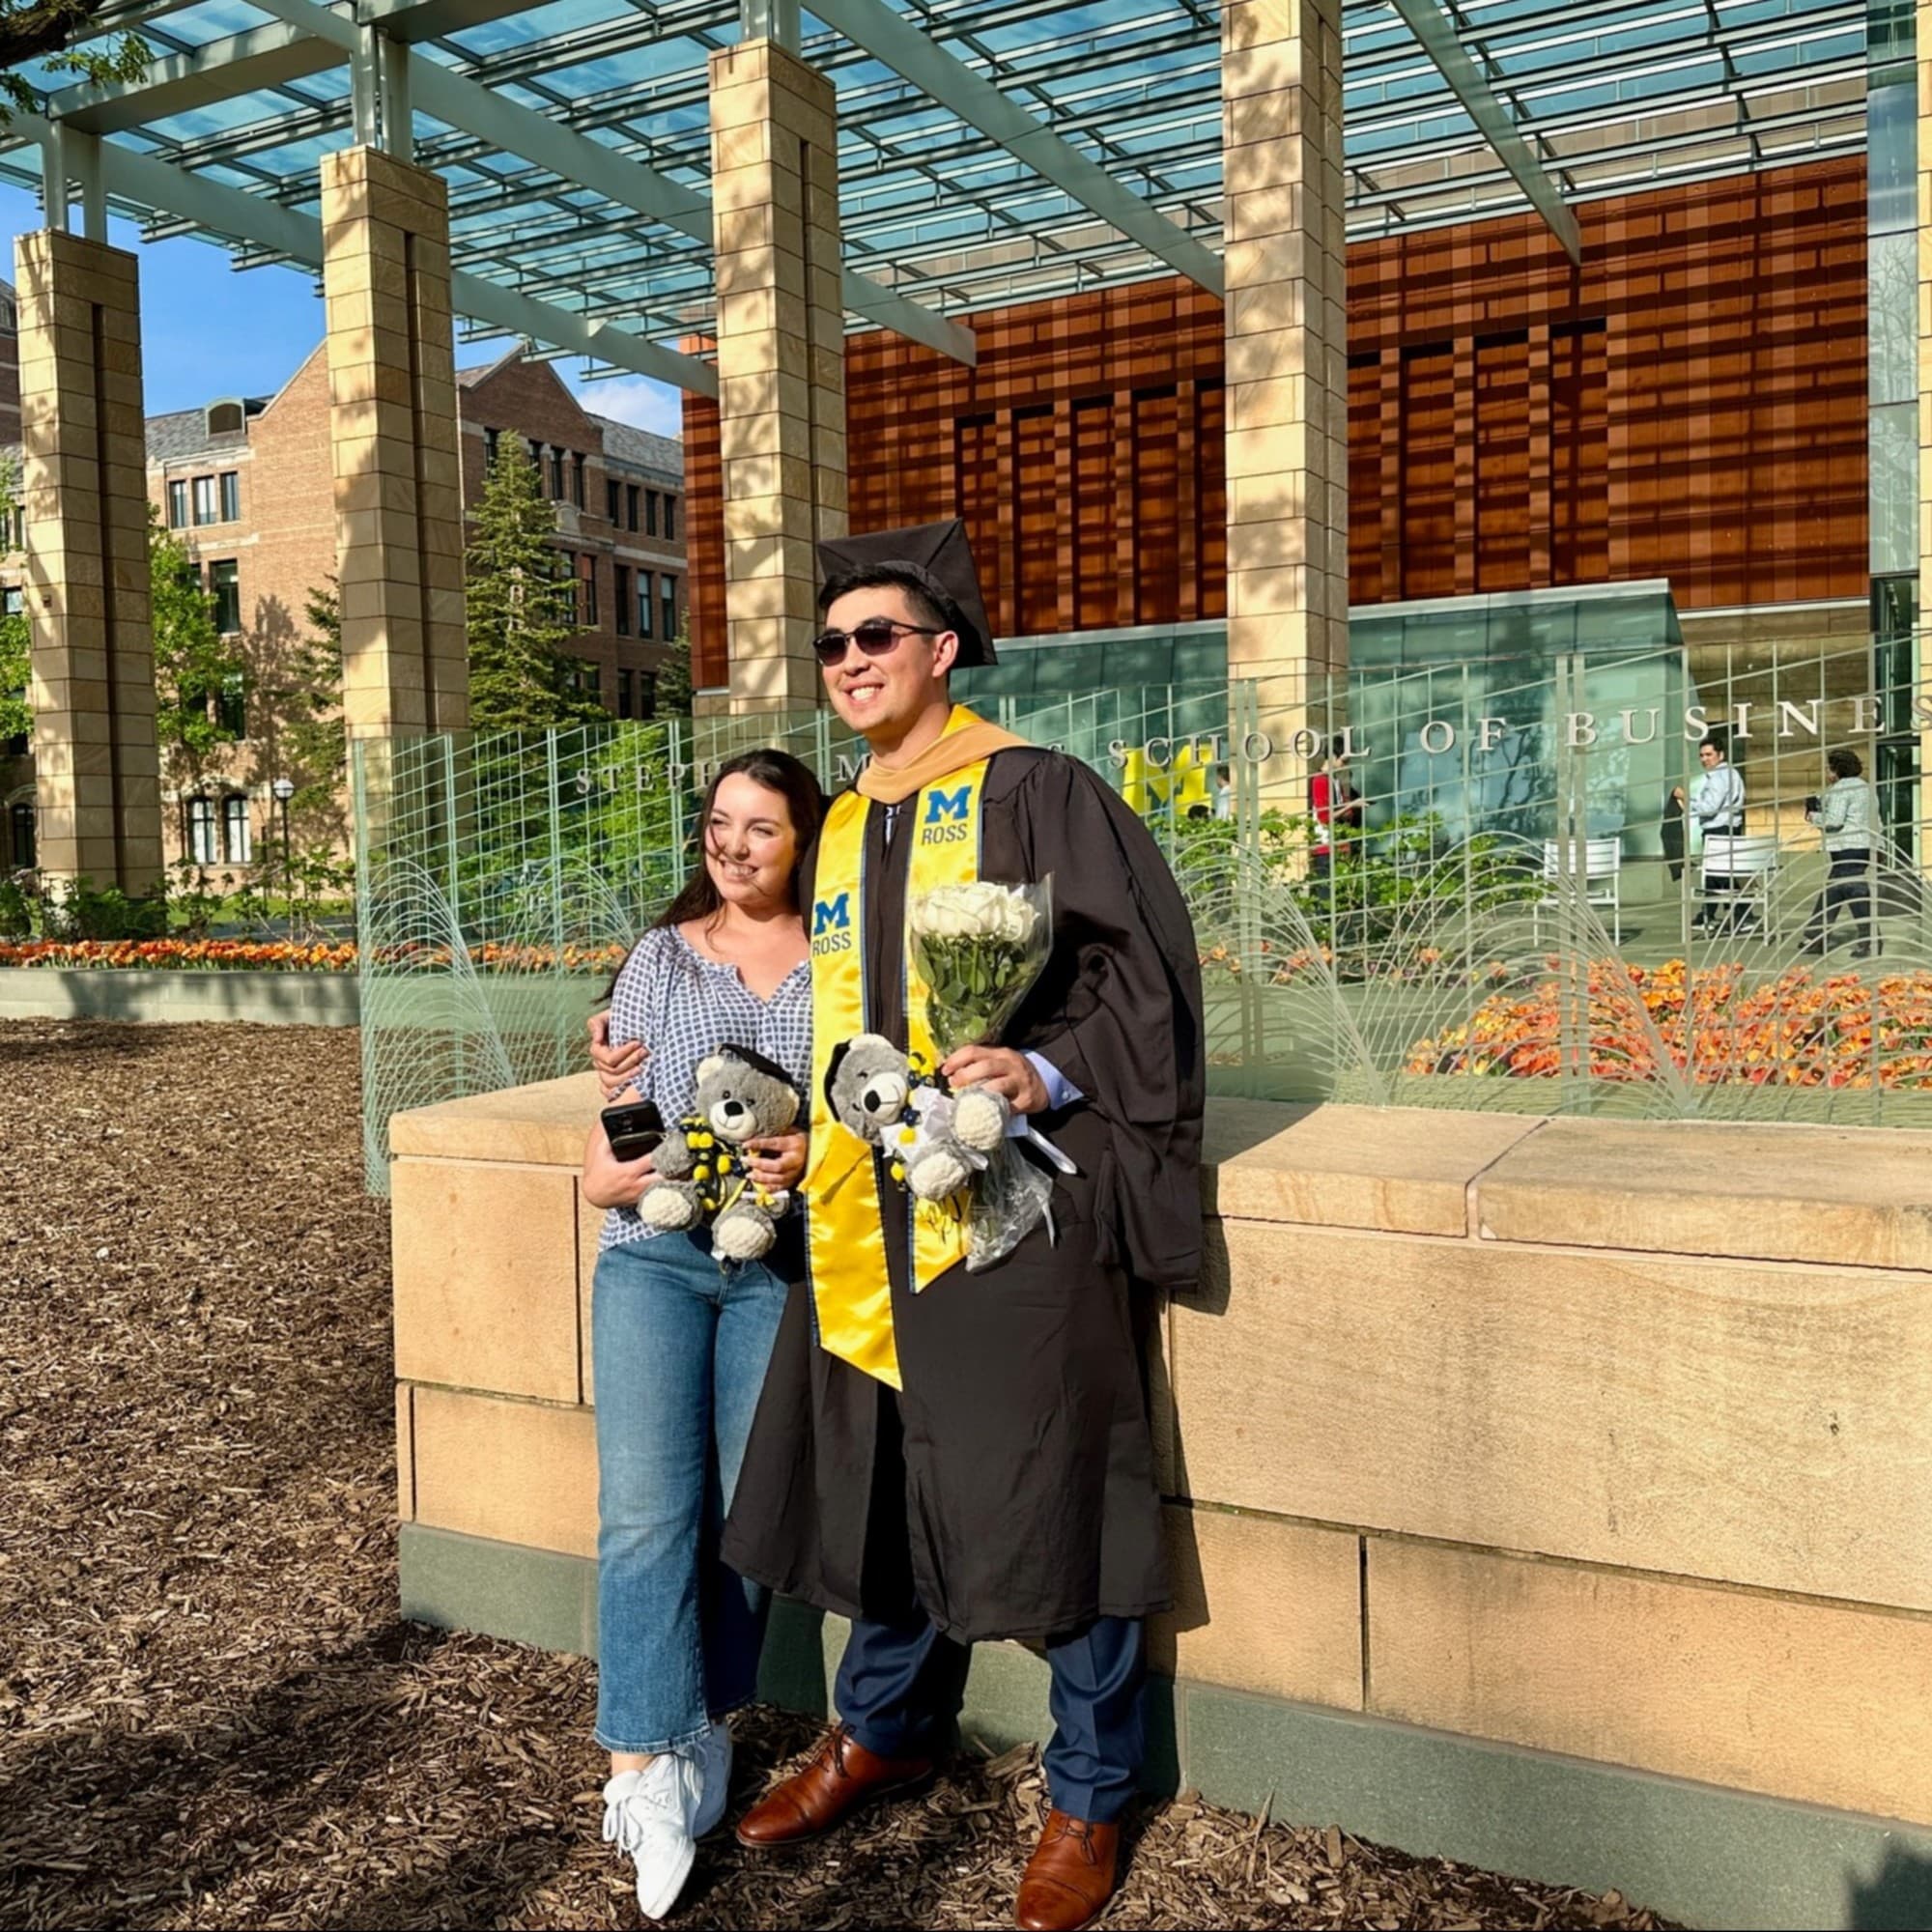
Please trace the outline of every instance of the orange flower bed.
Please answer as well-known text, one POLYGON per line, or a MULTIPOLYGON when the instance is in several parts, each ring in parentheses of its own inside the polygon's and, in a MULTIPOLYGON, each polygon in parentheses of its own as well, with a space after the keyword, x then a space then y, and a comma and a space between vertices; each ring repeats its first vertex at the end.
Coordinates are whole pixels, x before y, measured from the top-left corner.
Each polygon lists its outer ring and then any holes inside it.
MULTIPOLYGON (((550 971, 560 965, 567 972, 611 972, 621 966, 631 950, 622 944, 566 945, 559 953, 554 948, 484 942, 469 952, 470 965, 485 972, 550 971)), ((412 942, 379 949, 376 956, 379 964, 427 971, 448 970, 453 964, 453 953, 448 945, 412 942)))
POLYGON ((1691 970, 1680 959, 1650 970, 1613 960, 1589 963, 1586 985, 1569 993, 1558 978, 1544 980, 1527 993, 1498 993, 1481 1004, 1466 1023, 1416 1042, 1406 1059, 1406 1072, 1524 1078, 1553 1078, 1562 1071, 1565 999, 1580 997, 1590 1076, 1606 1081, 1644 1082, 1665 1077, 1666 1066, 1694 1084, 1737 1083, 1800 1087, 1901 1089, 1932 1087, 1932 973, 1918 969, 1865 979, 1856 972, 1819 975, 1795 967, 1776 979, 1748 986, 1734 963, 1691 970))
POLYGON ((236 970, 342 973, 355 970, 357 952, 353 942, 306 944, 209 939, 152 939, 108 941, 0 941, 0 967, 180 970, 236 970))

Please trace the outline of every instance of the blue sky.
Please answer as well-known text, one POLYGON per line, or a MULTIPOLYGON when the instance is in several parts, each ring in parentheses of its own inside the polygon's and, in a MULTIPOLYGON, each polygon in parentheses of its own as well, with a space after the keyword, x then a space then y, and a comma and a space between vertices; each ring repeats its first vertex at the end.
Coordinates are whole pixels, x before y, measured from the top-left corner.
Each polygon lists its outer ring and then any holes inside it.
MULTIPOLYGON (((151 414, 196 407, 219 395, 270 395, 289 377, 322 333, 322 306, 313 275, 280 268, 235 272, 225 250, 185 238, 143 246, 134 224, 113 220, 112 241, 136 252, 140 260, 146 408, 151 414)), ((558 373, 589 409, 663 435, 681 436, 679 392, 634 375, 584 383, 577 359, 557 363, 558 373)), ((0 183, 0 226, 9 237, 43 225, 36 194, 0 183)), ((495 359, 509 346, 509 337, 496 337, 456 347, 459 366, 495 359)), ((5 274, 13 273, 10 246, 5 274)))

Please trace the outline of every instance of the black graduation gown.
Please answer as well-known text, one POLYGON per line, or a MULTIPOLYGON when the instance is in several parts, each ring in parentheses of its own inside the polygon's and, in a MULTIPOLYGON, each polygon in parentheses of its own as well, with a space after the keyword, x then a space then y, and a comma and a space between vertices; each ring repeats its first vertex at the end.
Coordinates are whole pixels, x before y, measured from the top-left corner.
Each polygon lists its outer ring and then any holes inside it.
MULTIPOLYGON (((1056 1244, 1037 1227, 1003 1264, 978 1274, 957 1266, 915 1296, 905 1241, 887 1241, 902 1395, 892 1390, 815 1346, 807 1288, 790 1293, 723 1541, 724 1559, 744 1576, 837 1613, 900 1622, 919 1605, 952 1638, 1043 1637, 1073 1632, 1099 1614, 1137 1616, 1169 1606, 1140 1335, 1151 1298, 1133 1290, 1187 1286, 1198 1273, 1202 1227, 1198 1174, 1206 1067, 1198 957, 1185 904, 1148 830, 1092 770, 1068 757, 1025 747, 995 753, 982 790, 981 876, 1007 883, 1053 878, 1055 952, 1006 1042, 1043 1054, 1087 1098, 1036 1122, 1080 1168, 1055 1181, 1056 1244)), ((867 827, 865 908, 868 991, 879 1031, 904 1044, 902 945, 911 810, 903 807, 889 847, 886 807, 872 803, 867 827)))

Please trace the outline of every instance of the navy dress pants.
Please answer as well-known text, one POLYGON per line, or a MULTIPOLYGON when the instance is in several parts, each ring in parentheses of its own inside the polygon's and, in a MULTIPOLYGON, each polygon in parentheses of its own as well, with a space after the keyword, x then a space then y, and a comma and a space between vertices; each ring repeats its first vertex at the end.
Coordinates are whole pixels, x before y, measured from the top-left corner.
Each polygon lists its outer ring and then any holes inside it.
MULTIPOLYGON (((1051 1675, 1049 1703, 1056 1729, 1043 1754, 1052 1806, 1075 1818, 1103 1824, 1119 1821, 1134 1795, 1144 1749, 1143 1691, 1146 1672, 1143 1620, 1102 1616, 1076 1634, 1047 1641, 1046 1650, 1051 1675)), ((962 1704, 972 1648, 946 1636, 923 1616, 901 1623, 854 1621, 834 1693, 838 1714, 862 1747, 885 1758, 924 1757, 942 1747, 962 1704)))

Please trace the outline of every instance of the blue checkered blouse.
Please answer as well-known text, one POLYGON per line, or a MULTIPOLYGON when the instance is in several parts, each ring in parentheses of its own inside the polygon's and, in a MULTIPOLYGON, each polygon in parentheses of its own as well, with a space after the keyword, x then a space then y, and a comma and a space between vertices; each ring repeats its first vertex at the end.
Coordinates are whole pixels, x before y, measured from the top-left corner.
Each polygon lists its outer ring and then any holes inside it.
MULTIPOLYGON (((610 1037, 612 1045, 641 1041, 648 1053, 637 1084, 643 1096, 656 1103, 668 1123, 683 1117, 694 1099, 698 1063, 726 1044, 753 1049, 787 1069, 802 1095, 810 1091, 811 1047, 810 961, 801 961, 765 1002, 746 987, 735 967, 703 958, 675 926, 647 931, 619 972, 611 997, 610 1037)), ((600 1250, 655 1237, 659 1231, 649 1228, 632 1208, 609 1211, 600 1235, 600 1250)))

